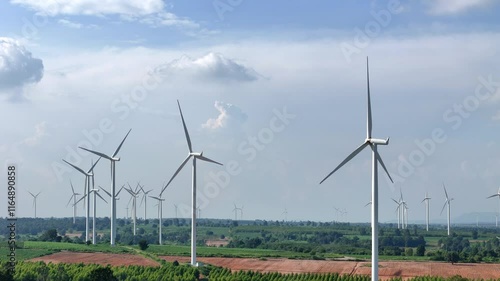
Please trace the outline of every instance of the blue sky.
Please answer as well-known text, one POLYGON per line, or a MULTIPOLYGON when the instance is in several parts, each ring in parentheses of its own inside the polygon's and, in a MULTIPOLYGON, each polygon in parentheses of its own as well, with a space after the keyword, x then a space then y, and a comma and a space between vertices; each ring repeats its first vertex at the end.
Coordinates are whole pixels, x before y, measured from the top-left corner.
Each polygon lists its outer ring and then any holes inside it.
MULTIPOLYGON (((92 157, 77 148, 80 144, 104 152, 112 152, 131 127, 132 131, 124 146, 117 167, 118 184, 140 182, 157 194, 185 157, 186 145, 175 101, 180 100, 195 149, 226 165, 221 168, 200 162, 198 182, 202 217, 231 218, 233 203, 244 206, 244 218, 280 220, 285 207, 291 220, 331 220, 337 218, 333 208, 347 209, 346 221, 369 221, 370 209, 362 207, 370 200, 370 155, 365 151, 320 186, 318 182, 364 140, 366 127, 366 89, 365 58, 369 56, 375 138, 391 137, 390 145, 379 150, 392 176, 399 180, 393 185, 380 173, 380 221, 395 220, 393 197, 397 198, 401 188, 410 208, 410 220, 424 220, 423 196, 426 191, 431 196, 431 220, 445 221, 440 212, 444 202, 443 181, 453 198, 452 217, 474 212, 490 213, 481 220, 493 222, 499 201, 485 198, 497 192, 499 183, 500 147, 496 133, 500 124, 498 71, 500 34, 498 17, 499 3, 486 0, 438 1, 316 1, 312 4, 305 1, 138 1, 60 0, 56 1, 12 0, 0 2, 0 107, 4 115, 0 123, 4 131, 0 146, 3 163, 17 163, 20 169, 19 216, 33 216, 31 197, 27 191, 42 192, 38 200, 38 216, 71 216, 71 208, 64 207, 71 194, 69 185, 70 179, 77 189, 83 189, 83 178, 63 163, 61 158, 87 169, 92 157), (215 175, 228 175, 235 168, 227 184, 213 179, 215 175)), ((190 203, 190 172, 187 166, 166 191, 165 217, 172 216, 175 203, 186 209, 190 203)), ((96 183, 109 189, 109 164, 104 161, 96 166, 96 183)), ((124 217, 128 197, 119 202, 118 216, 124 217)), ((109 207, 99 204, 98 216, 109 216, 109 207)), ((148 214, 156 213, 151 203, 148 214)))

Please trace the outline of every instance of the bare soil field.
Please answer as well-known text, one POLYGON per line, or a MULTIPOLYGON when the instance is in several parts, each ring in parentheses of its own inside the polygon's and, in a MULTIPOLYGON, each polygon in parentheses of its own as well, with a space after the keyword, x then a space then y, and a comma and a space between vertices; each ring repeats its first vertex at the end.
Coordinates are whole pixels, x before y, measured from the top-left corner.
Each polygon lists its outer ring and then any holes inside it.
POLYGON ((87 253, 73 252, 63 251, 57 253, 32 259, 29 261, 42 261, 48 263, 50 262, 55 263, 76 263, 109 265, 113 266, 128 265, 155 266, 160 266, 157 262, 139 255, 127 254, 98 253, 87 253))
MULTIPOLYGON (((231 258, 201 257, 197 259, 200 262, 228 268, 236 271, 243 270, 250 270, 262 272, 303 273, 323 273, 336 272, 340 274, 352 274, 371 275, 370 262, 342 261, 302 260, 280 259, 271 259, 263 260, 247 258, 231 258)), ((396 261, 386 262, 384 261, 379 263, 379 277, 384 280, 394 277, 401 277, 405 279, 418 276, 433 276, 450 277, 456 275, 460 275, 472 279, 496 279, 500 278, 500 264, 454 264, 439 262, 416 262, 396 261)), ((190 262, 190 257, 163 256, 162 258, 168 261, 190 262)))
MULTIPOLYGON (((302 260, 282 259, 271 259, 264 260, 248 258, 233 258, 199 257, 197 261, 207 264, 229 268, 234 271, 249 270, 264 272, 299 273, 323 273, 336 272, 340 274, 354 274, 371 275, 370 262, 345 261, 302 260)), ((500 279, 500 264, 453 264, 442 262, 420 262, 398 261, 382 261, 379 265, 379 274, 381 279, 386 280, 393 277, 401 277, 405 279, 418 276, 433 276, 450 277, 456 275, 472 279, 500 279)), ((36 258, 29 261, 40 261, 56 263, 90 263, 115 266, 126 265, 159 266, 157 262, 139 255, 127 254, 93 253, 60 252, 53 254, 36 258)), ((176 260, 182 263, 188 263, 191 258, 176 256, 163 256, 159 258, 172 262, 176 260)))

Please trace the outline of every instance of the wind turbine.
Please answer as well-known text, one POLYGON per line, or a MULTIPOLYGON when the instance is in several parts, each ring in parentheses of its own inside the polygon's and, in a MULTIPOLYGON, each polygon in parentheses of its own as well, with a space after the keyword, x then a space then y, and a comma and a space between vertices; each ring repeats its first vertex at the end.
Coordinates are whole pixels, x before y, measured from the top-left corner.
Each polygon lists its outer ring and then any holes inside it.
POLYGON ((398 201, 394 200, 396 199, 391 198, 397 205, 396 209, 397 215, 397 225, 398 229, 400 228, 401 214, 401 208, 402 204, 401 199, 398 201))
POLYGON ((197 210, 198 214, 197 215, 198 219, 201 219, 201 208, 199 207, 197 207, 197 210))
POLYGON ((175 212, 175 217, 177 220, 178 216, 178 205, 176 204, 174 204, 175 212))
POLYGON ((67 207, 71 201, 72 199, 73 201, 73 224, 77 223, 76 222, 76 199, 78 195, 81 195, 78 193, 76 193, 72 184, 71 180, 70 179, 70 183, 72 191, 72 195, 69 200, 66 206, 67 207))
MULTIPOLYGON (((131 196, 131 197, 128 204, 126 205, 130 204, 130 200, 132 200, 132 204, 133 226, 133 234, 135 237, 136 233, 136 208, 137 208, 136 204, 136 200, 140 192, 139 193, 137 186, 135 191, 134 192, 129 184, 129 187, 130 189, 125 188, 125 189, 131 196)), ((139 182, 137 185, 140 186, 139 182)))
MULTIPOLYGON (((86 172, 82 169, 74 165, 63 159, 63 161, 81 173, 85 176, 85 184, 84 186, 85 190, 84 197, 81 198, 83 198, 90 193, 90 184, 92 181, 92 189, 94 189, 94 179, 93 170, 95 166, 99 161, 101 157, 99 157, 99 158, 96 162, 91 164, 91 168, 86 172)), ((85 222, 86 226, 85 231, 85 241, 89 241, 89 219, 90 213, 90 196, 87 196, 86 205, 86 211, 85 222)))
POLYGON ((498 197, 499 199, 499 213, 495 215, 496 217, 496 226, 498 229, 498 216, 500 213, 500 186, 497 193, 487 197, 487 199, 489 198, 498 197))
POLYGON ((162 243, 162 205, 164 200, 165 202, 165 199, 161 198, 161 194, 158 196, 148 196, 158 201, 158 212, 159 226, 158 224, 159 230, 159 245, 163 244, 162 243))
POLYGON ((146 191, 142 188, 145 186, 140 186, 139 184, 141 191, 142 189, 143 195, 143 196, 141 200, 140 206, 142 206, 143 201, 144 203, 144 220, 148 219, 147 218, 147 199, 148 193, 152 191, 152 189, 146 191))
POLYGON ((37 214, 36 209, 37 206, 36 201, 38 196, 41 192, 41 191, 35 195, 29 191, 28 191, 33 198, 34 215, 34 218, 37 218, 37 214))
MULTIPOLYGON (((92 236, 92 244, 96 245, 96 196, 97 196, 105 202, 107 203, 107 201, 98 193, 99 191, 99 189, 92 189, 91 188, 90 193, 94 193, 93 200, 93 217, 92 236)), ((86 197, 90 197, 85 194, 84 196, 75 203, 75 205, 80 201, 86 197)))
POLYGON ((117 148, 114 153, 110 156, 103 153, 91 150, 83 147, 78 147, 87 151, 107 159, 110 160, 111 166, 111 179, 112 177, 111 186, 111 224, 110 243, 113 247, 115 245, 116 231, 116 227, 115 223, 116 219, 116 198, 115 181, 116 177, 115 164, 116 161, 120 161, 120 158, 116 156, 120 150, 124 142, 128 136, 132 129, 130 129, 117 148))
POLYGON ((288 212, 286 208, 285 208, 283 213, 281 215, 283 216, 284 214, 284 220, 286 223, 287 219, 287 216, 288 212))
POLYGON ((452 200, 454 200, 453 198, 449 198, 447 191, 443 182, 443 186, 446 198, 441 213, 443 212, 445 207, 448 206, 447 211, 448 216, 447 217, 447 222, 448 224, 447 229, 448 237, 450 234, 450 221, 451 211, 450 204, 452 200))
POLYGON ((196 213, 197 209, 196 204, 196 159, 220 165, 222 164, 203 156, 203 152, 193 152, 191 141, 189 135, 183 116, 180 104, 178 100, 177 101, 179 110, 186 139, 188 147, 188 156, 181 164, 167 184, 165 185, 160 193, 160 197, 164 191, 169 185, 175 177, 189 160, 193 156, 192 169, 192 212, 191 235, 191 265, 197 266, 196 257, 196 213))
POLYGON ((235 203, 234 205, 234 209, 231 211, 234 212, 235 217, 234 220, 237 221, 237 213, 238 209, 235 203))
POLYGON ((378 274, 378 162, 380 164, 392 182, 393 181, 389 174, 381 157, 377 151, 378 145, 389 145, 389 137, 385 140, 381 139, 372 138, 372 122, 371 103, 370 96, 369 75, 368 56, 367 58, 367 136, 364 142, 344 160, 329 174, 320 182, 320 184, 330 177, 331 175, 352 159, 367 146, 371 147, 372 153, 372 216, 371 220, 372 230, 372 280, 377 281, 379 277, 378 274))
POLYGON ((429 200, 431 199, 426 192, 425 196, 421 203, 424 202, 425 202, 426 212, 426 231, 430 230, 429 229, 429 210, 430 204, 429 200))

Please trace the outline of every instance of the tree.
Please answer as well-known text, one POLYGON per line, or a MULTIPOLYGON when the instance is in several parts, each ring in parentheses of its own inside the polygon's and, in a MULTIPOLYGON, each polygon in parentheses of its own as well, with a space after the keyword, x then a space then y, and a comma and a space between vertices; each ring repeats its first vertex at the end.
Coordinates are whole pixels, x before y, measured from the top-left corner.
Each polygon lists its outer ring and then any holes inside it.
POLYGON ((42 241, 59 242, 61 241, 62 237, 57 235, 57 231, 54 227, 54 229, 50 229, 43 232, 39 239, 42 241))
POLYGON ((115 276, 114 278, 113 272, 109 266, 105 267, 100 267, 93 269, 89 275, 89 280, 92 281, 118 281, 118 280, 115 276))
POLYGON ((143 239, 141 240, 140 240, 138 244, 140 248, 140 249, 144 251, 145 250, 149 247, 147 240, 143 239))
POLYGON ((424 256, 425 254, 425 245, 423 244, 419 244, 421 245, 417 246, 416 251, 416 255, 419 256, 424 256))
POLYGON ((459 260, 459 255, 456 251, 452 251, 447 253, 447 261, 452 263, 453 264, 458 262, 459 260))
POLYGON ((477 230, 473 230, 472 233, 472 239, 478 239, 478 231, 477 230))

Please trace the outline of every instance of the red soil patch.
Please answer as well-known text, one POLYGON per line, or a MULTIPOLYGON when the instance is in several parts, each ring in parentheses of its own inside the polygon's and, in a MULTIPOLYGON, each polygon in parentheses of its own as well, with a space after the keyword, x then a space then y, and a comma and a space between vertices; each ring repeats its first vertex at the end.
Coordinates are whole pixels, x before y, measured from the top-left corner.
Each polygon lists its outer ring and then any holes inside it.
MULTIPOLYGON (((250 270, 262 272, 303 273, 326 273, 335 272, 341 274, 352 274, 371 275, 370 262, 340 261, 296 260, 284 259, 270 259, 264 260, 245 258, 230 258, 200 257, 196 260, 203 263, 229 268, 234 271, 245 270, 250 270)), ((457 275, 471 279, 496 279, 500 278, 500 264, 454 264, 439 262, 416 262, 396 261, 386 262, 384 261, 379 263, 379 277, 384 280, 394 277, 401 277, 405 279, 418 276, 434 276, 449 277, 457 275)), ((164 256, 162 258, 167 261, 190 262, 190 257, 164 256)))
POLYGON ((90 253, 70 252, 64 251, 49 255, 36 258, 29 260, 32 261, 42 261, 46 263, 52 262, 53 263, 74 263, 95 264, 117 266, 137 265, 146 266, 160 266, 157 262, 147 258, 138 255, 128 254, 95 253, 90 253))

